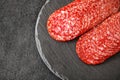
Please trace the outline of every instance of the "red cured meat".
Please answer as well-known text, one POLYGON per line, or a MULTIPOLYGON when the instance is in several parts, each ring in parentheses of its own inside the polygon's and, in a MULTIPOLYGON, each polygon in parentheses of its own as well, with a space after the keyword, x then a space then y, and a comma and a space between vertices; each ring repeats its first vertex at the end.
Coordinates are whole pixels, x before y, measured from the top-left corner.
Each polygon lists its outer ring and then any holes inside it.
POLYGON ((80 0, 76 1, 74 1, 71 3, 57 10, 53 13, 52 13, 48 19, 47 24, 47 29, 51 37, 56 40, 61 41, 66 41, 71 40, 79 36, 95 26, 100 23, 106 18, 112 14, 117 12, 120 4, 120 1, 118 0, 80 0))
POLYGON ((93 64, 93 65, 102 63, 103 62, 108 58, 114 55, 118 52, 120 51, 120 12, 118 13, 114 15, 113 15, 104 21, 102 24, 98 25, 99 26, 95 28, 86 33, 80 37, 76 44, 76 51, 78 55, 81 60, 88 64, 93 64))

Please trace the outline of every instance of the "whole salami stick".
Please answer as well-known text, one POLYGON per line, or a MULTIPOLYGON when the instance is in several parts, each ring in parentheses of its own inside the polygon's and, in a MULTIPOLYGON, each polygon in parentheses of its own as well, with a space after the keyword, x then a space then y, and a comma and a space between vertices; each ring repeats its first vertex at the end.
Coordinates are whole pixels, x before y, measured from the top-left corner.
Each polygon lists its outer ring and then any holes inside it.
POLYGON ((118 52, 120 51, 120 12, 116 13, 115 15, 113 15, 107 19, 101 24, 97 26, 97 27, 86 33, 80 37, 76 44, 76 51, 78 55, 81 60, 88 64, 93 64, 93 65, 102 63, 103 62, 107 59, 114 55, 118 52))
POLYGON ((94 27, 100 23, 105 19, 112 14, 117 12, 119 8, 120 4, 120 1, 118 0, 76 0, 67 5, 57 10, 53 13, 52 13, 48 19, 47 24, 47 29, 51 37, 56 40, 61 41, 68 41, 73 39, 79 36, 84 33, 90 29, 94 27))

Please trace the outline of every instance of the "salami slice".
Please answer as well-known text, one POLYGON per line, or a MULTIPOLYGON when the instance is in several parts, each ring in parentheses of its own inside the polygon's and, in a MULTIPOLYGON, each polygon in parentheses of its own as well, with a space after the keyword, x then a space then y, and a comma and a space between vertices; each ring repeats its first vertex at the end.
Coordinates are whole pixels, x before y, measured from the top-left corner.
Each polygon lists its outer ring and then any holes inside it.
POLYGON ((120 51, 120 12, 118 13, 117 13, 114 15, 113 15, 107 19, 101 24, 99 25, 95 28, 86 33, 80 37, 76 44, 76 51, 80 59, 84 62, 88 64, 93 64, 93 65, 102 63, 103 62, 107 59, 114 55, 118 52, 120 51))
POLYGON ((118 0, 76 0, 67 5, 57 10, 50 15, 47 22, 47 29, 51 37, 56 40, 61 41, 68 41, 73 39, 79 36, 95 26, 100 23, 106 18, 112 14, 117 12, 120 4, 120 1, 118 0))

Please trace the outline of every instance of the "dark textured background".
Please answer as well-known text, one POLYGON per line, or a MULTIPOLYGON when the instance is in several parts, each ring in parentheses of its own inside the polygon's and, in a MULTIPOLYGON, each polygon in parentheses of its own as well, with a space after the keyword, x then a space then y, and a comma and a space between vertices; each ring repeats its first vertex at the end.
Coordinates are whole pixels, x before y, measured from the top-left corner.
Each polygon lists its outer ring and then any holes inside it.
POLYGON ((46 0, 0 0, 0 80, 59 80, 57 77, 52 74, 44 64, 40 57, 36 47, 35 39, 34 35, 35 31, 35 26, 38 14, 41 8, 45 1, 46 0))

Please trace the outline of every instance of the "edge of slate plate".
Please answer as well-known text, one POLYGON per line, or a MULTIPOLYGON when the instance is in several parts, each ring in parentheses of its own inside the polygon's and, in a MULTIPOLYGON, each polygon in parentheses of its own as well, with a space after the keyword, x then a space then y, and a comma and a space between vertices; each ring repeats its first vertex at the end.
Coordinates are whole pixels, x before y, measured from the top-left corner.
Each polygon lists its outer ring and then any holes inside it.
POLYGON ((45 64, 53 74, 54 74, 58 77, 63 80, 68 80, 68 78, 64 76, 59 74, 58 72, 53 69, 45 57, 45 56, 42 51, 40 42, 38 38, 38 33, 37 28, 39 23, 40 17, 40 16, 42 13, 42 11, 46 5, 46 4, 50 2, 50 0, 46 0, 45 4, 43 5, 38 15, 37 21, 35 27, 35 39, 37 48, 40 55, 42 59, 45 64))

